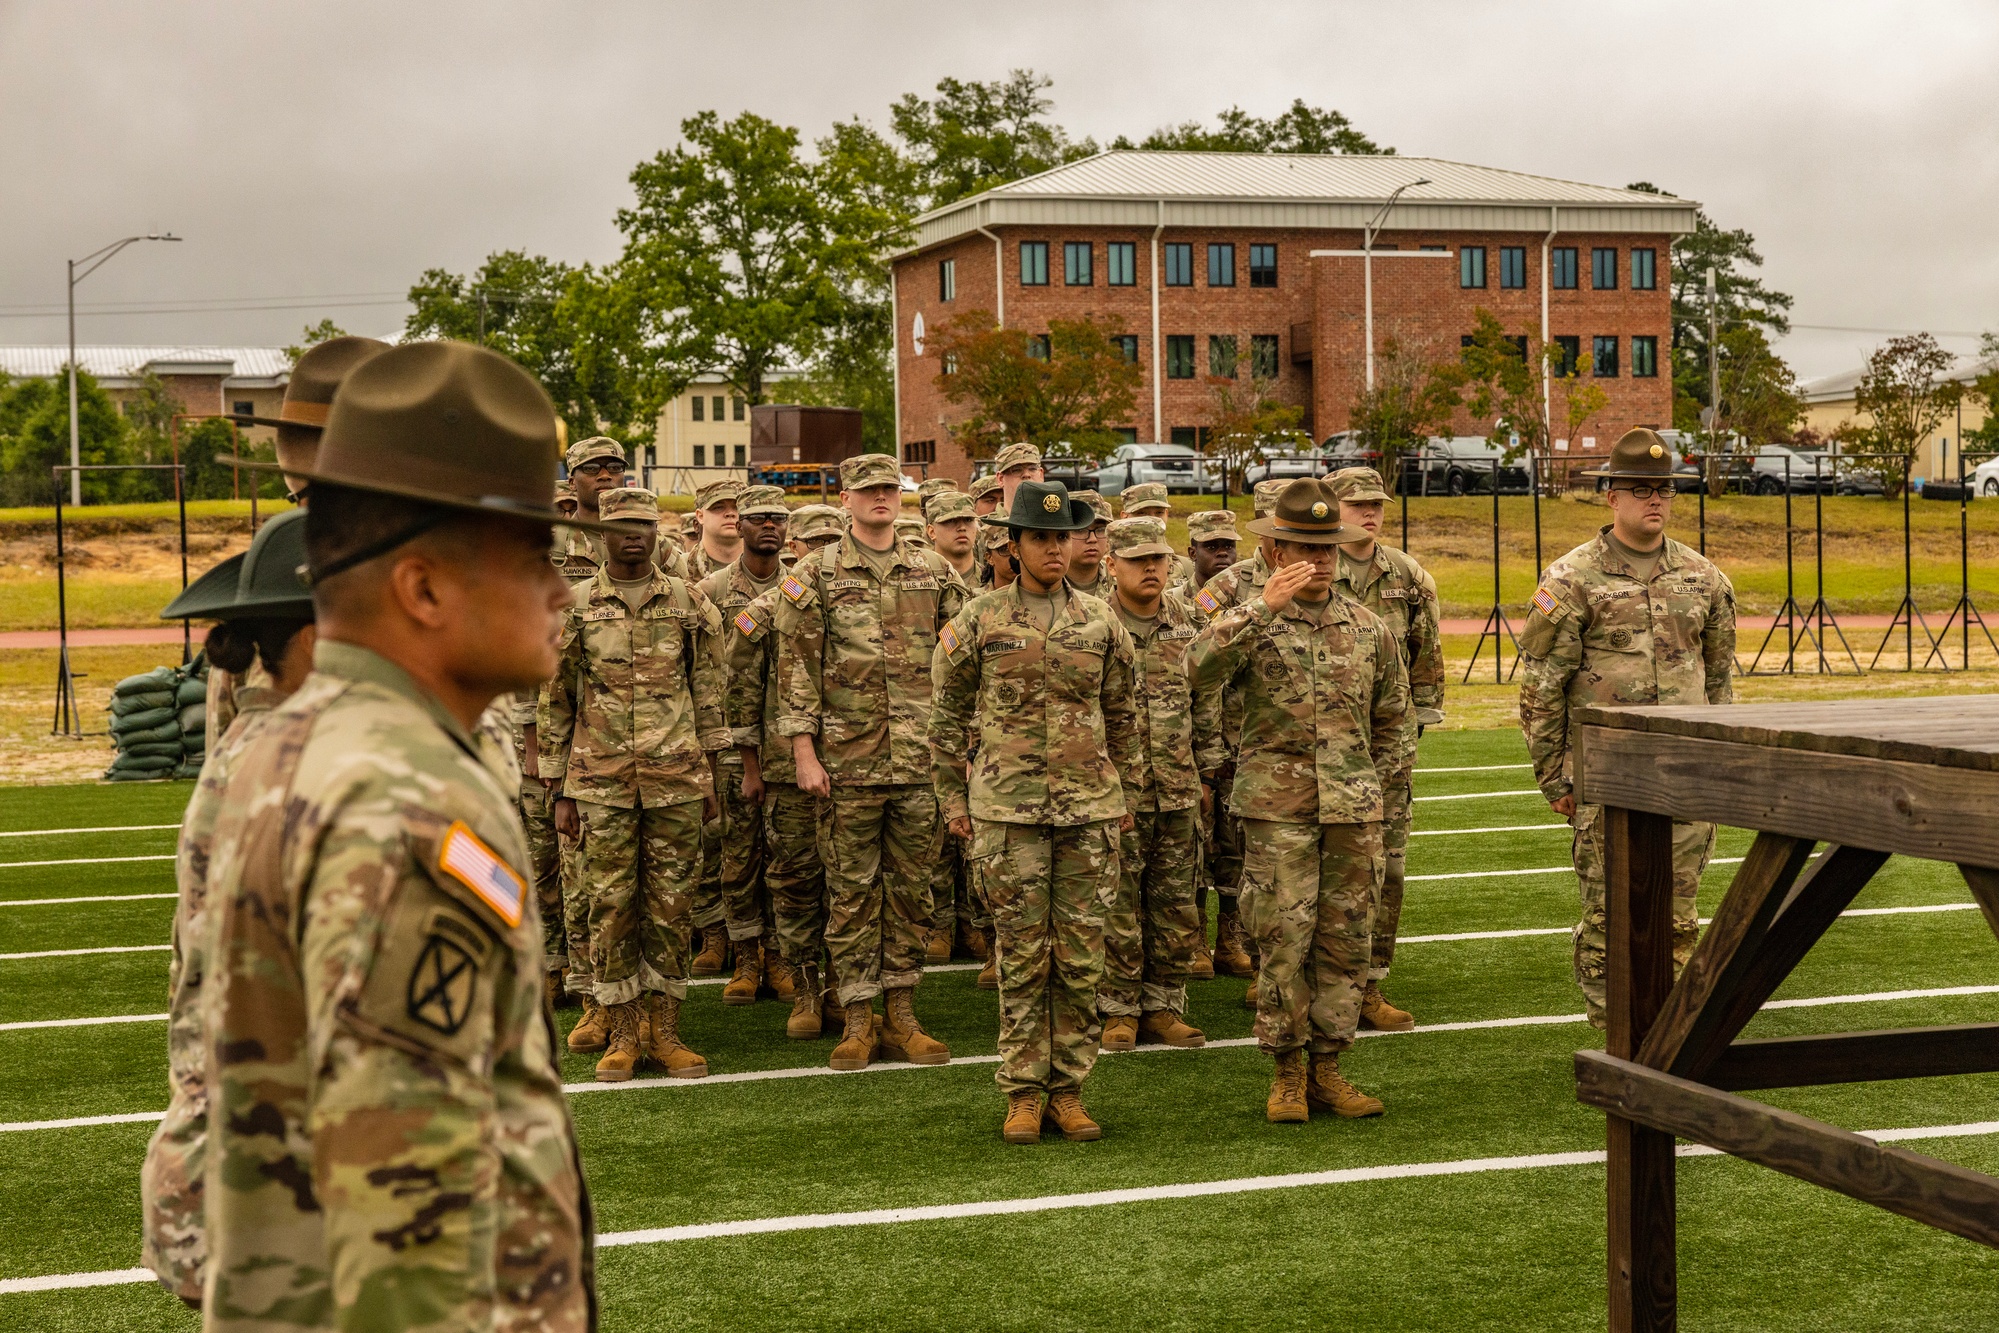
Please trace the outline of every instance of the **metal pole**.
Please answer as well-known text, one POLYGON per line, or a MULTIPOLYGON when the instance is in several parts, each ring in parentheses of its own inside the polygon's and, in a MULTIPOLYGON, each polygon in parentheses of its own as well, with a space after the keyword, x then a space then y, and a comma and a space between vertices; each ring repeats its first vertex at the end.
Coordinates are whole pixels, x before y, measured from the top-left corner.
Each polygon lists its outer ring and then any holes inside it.
POLYGON ((1364 335, 1366 343, 1365 370, 1366 389, 1370 392, 1374 389, 1374 347, 1372 309, 1372 286, 1371 263, 1373 233, 1371 229, 1364 234, 1364 318, 1365 328, 1364 335))
MULTIPOLYGON (((1960 424, 1959 447, 1960 528, 1960 575, 1961 589, 1960 608, 1963 614, 1962 637, 1963 670, 1969 670, 1969 631, 1970 605, 1968 581, 1968 502, 1967 479, 1960 424)), ((1961 423, 1961 404, 1959 410, 1961 423)))
POLYGON ((1904 458, 1904 485, 1902 490, 1904 530, 1904 575, 1906 612, 1905 623, 1905 655, 1908 669, 1913 671, 1913 623, 1915 612, 1912 595, 1912 569, 1909 489, 1911 469, 1911 460, 1904 458))
POLYGON ((1400 499, 1401 521, 1401 548, 1406 553, 1409 547, 1408 528, 1408 493, 1406 468, 1399 468, 1398 489, 1400 499))
MULTIPOLYGON (((188 549, 187 538, 186 489, 181 480, 182 465, 176 463, 175 486, 178 505, 182 591, 188 587, 188 549)), ((191 621, 183 616, 183 666, 191 660, 191 621)))
POLYGON ((1794 674, 1794 658, 1797 629, 1794 584, 1794 537, 1791 478, 1791 456, 1787 452, 1784 456, 1784 501, 1786 540, 1786 578, 1788 614, 1791 622, 1787 634, 1790 645, 1787 655, 1786 674, 1794 674))
POLYGON ((1703 453, 1701 463, 1701 477, 1698 489, 1699 539, 1699 550, 1702 555, 1706 556, 1706 526, 1705 503, 1706 499, 1708 456, 1703 453))
POLYGON ((1530 450, 1529 458, 1530 488, 1532 494, 1535 546, 1535 575, 1537 580, 1545 567, 1543 563, 1541 514, 1539 504, 1541 479, 1539 474, 1538 457, 1530 450))
POLYGON ((1720 422, 1718 376, 1718 303, 1715 267, 1710 266, 1706 272, 1706 293, 1708 309, 1709 346, 1708 351, 1710 399, 1709 406, 1711 415, 1707 424, 1708 443, 1711 450, 1715 440, 1715 434, 1720 422))
POLYGON ((1815 537, 1815 580, 1816 588, 1815 605, 1818 615, 1817 643, 1819 663, 1819 675, 1825 674, 1824 626, 1825 608, 1823 597, 1823 568, 1822 479, 1821 475, 1822 455, 1814 454, 1815 537))
MULTIPOLYGON (((66 585, 66 555, 62 492, 59 476, 54 476, 55 508, 56 554, 59 626, 58 690, 54 731, 65 735, 80 728, 74 715, 73 685, 67 648, 66 585)), ((80 474, 72 472, 73 479, 80 474)))
POLYGON ((1497 485, 1499 462, 1496 458, 1492 462, 1491 488, 1492 496, 1492 544, 1494 591, 1493 629, 1495 643, 1495 684, 1504 684, 1502 672, 1503 644, 1500 634, 1501 576, 1500 557, 1500 517, 1499 494, 1497 485))
POLYGON ((78 414, 78 387, 77 383, 74 290, 76 281, 74 260, 67 260, 68 347, 68 426, 72 489, 71 504, 81 506, 80 444, 78 414))

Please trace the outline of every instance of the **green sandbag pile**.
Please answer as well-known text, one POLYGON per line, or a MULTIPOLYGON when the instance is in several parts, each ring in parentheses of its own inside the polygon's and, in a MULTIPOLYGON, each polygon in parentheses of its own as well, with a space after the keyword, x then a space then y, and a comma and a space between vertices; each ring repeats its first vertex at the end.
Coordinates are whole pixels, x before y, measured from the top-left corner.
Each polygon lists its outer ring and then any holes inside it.
POLYGON ((154 780, 197 776, 204 758, 207 663, 201 655, 185 668, 161 667, 120 681, 113 689, 110 711, 110 728, 117 754, 104 776, 111 781, 154 780))

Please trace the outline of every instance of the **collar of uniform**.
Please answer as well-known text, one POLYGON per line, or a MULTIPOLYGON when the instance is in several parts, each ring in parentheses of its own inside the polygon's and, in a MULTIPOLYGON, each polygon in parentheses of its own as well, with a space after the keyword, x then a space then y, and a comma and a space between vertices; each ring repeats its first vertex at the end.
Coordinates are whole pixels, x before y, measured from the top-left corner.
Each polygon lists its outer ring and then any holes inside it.
MULTIPOLYGON (((1064 619, 1079 623, 1087 620, 1074 589, 1068 586, 1065 578, 1064 584, 1057 585, 1064 593, 1062 613, 1064 619)), ((1025 616, 1026 612, 1025 596, 1021 582, 1017 579, 1004 590, 1009 596, 1016 614, 1025 616)))
MULTIPOLYGON (((1633 578, 1637 577, 1619 549, 1611 540, 1612 525, 1607 524, 1600 528, 1597 543, 1601 556, 1608 562, 1613 562, 1618 570, 1633 578)), ((1668 536, 1662 535, 1662 545, 1659 557, 1658 571, 1677 569, 1683 562, 1674 550, 1676 543, 1668 536)))
POLYGON ((445 709, 440 701, 413 678, 405 669, 370 649, 350 642, 321 639, 315 645, 313 663, 315 671, 357 682, 373 685, 410 700, 426 712, 469 753, 476 753, 472 736, 462 723, 445 709))
MULTIPOLYGON (((868 561, 851 530, 842 535, 840 550, 840 565, 844 568, 866 568, 868 561)), ((875 553, 890 555, 897 566, 907 566, 915 563, 903 538, 897 535, 891 548, 887 551, 875 553)))
POLYGON ((584 556, 597 563, 602 564, 602 550, 600 540, 595 533, 571 528, 565 550, 565 556, 584 556))
POLYGON ((1308 626, 1322 626, 1329 623, 1349 621, 1353 618, 1349 609, 1350 599, 1335 586, 1330 589, 1325 606, 1315 613, 1310 613, 1295 599, 1287 604, 1278 614, 1279 618, 1292 620, 1308 626), (1311 617, 1316 614, 1316 620, 1311 617))
POLYGON ((1348 580, 1357 594, 1363 595, 1374 582, 1388 572, 1389 566, 1384 554, 1384 549, 1377 539, 1373 552, 1366 560, 1357 560, 1347 555, 1343 547, 1339 558, 1341 571, 1351 571, 1351 576, 1348 580))
MULTIPOLYGON (((602 564, 592 579, 589 601, 593 604, 614 599, 622 600, 622 596, 614 587, 608 564, 602 564)), ((654 596, 670 591, 666 574, 654 563, 648 566, 650 573, 650 584, 647 591, 647 600, 654 596)))

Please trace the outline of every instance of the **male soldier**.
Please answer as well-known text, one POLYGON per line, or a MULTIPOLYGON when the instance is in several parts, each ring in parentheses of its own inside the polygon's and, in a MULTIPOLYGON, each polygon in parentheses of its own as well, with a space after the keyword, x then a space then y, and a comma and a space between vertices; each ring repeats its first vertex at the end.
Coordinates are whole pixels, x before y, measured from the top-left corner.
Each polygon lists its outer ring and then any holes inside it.
POLYGON ((978 532, 977 545, 981 556, 979 571, 981 585, 993 589, 1004 588, 1013 582, 1017 573, 1017 566, 1004 515, 993 514, 978 518, 978 532))
POLYGON ((1111 595, 1112 579, 1104 564, 1107 531, 1113 517, 1110 504, 1097 492, 1090 490, 1071 492, 1071 498, 1088 504, 1096 516, 1089 528, 1077 534, 1071 544, 1067 581, 1072 589, 1107 601, 1111 595))
POLYGON ((697 583, 737 560, 741 547, 739 500, 746 484, 739 480, 724 478, 706 483, 697 489, 694 518, 699 530, 699 541, 687 554, 689 582, 697 583))
MULTIPOLYGON (((745 483, 730 477, 704 483, 696 491, 696 507, 683 521, 682 533, 687 535, 684 577, 696 585, 735 561, 741 548, 739 501, 745 483)), ((703 827, 701 875, 693 899, 692 920, 701 942, 692 962, 693 975, 703 977, 718 975, 728 968, 731 959, 730 934, 722 887, 722 817, 708 818, 703 827)))
MULTIPOLYGON (((960 840, 943 838, 943 851, 932 876, 934 932, 928 957, 935 961, 947 961, 953 946, 981 962, 988 960, 987 935, 991 923, 970 886, 960 840)), ((980 582, 972 553, 977 522, 971 497, 952 490, 935 495, 925 504, 932 547, 949 562, 969 588, 980 582)))
POLYGON ((557 483, 555 494, 555 507, 565 518, 574 517, 578 510, 578 502, 573 484, 566 479, 557 483))
POLYGON ((1233 510, 1199 510, 1187 519, 1188 543, 1185 567, 1187 582, 1173 586, 1182 590, 1190 600, 1213 578, 1237 561, 1240 540, 1233 510))
POLYGON ((1190 690, 1185 659, 1205 619, 1187 601, 1165 588, 1173 556, 1162 521, 1151 517, 1120 519, 1109 528, 1114 584, 1110 605, 1133 642, 1136 719, 1140 742, 1138 764, 1120 774, 1133 827, 1122 835, 1116 896, 1105 912, 1105 975, 1099 994, 1104 1050, 1130 1050, 1142 1036, 1174 1047, 1204 1045, 1203 1033, 1185 1022, 1186 987, 1201 927, 1195 903, 1200 807, 1212 802, 1200 783, 1201 766, 1212 772, 1221 765, 1218 695, 1212 690, 1197 701, 1190 690))
POLYGON ((789 538, 787 545, 795 558, 801 558, 822 547, 838 541, 844 534, 844 527, 840 520, 841 510, 829 504, 807 504, 792 512, 788 528, 789 538))
POLYGON ((1015 585, 976 597, 944 630, 935 662, 936 703, 929 730, 936 787, 952 834, 964 840, 995 918, 1001 1009, 999 1084, 1009 1099, 1002 1135, 1007 1143, 1036 1143, 1046 1117, 1073 1142, 1101 1137, 1078 1095, 1099 1050, 1098 988, 1103 972, 1104 904, 1112 900, 1118 872, 1118 831, 1132 827, 1119 779, 1140 765, 1130 638, 1103 601, 1071 592, 1064 582, 1073 536, 1095 522, 1095 512, 1056 483, 1022 482, 1007 519, 1020 570, 1015 585))
POLYGON ((928 500, 925 506, 926 534, 933 549, 945 558, 968 587, 975 583, 977 569, 973 550, 977 521, 974 502, 961 492, 949 491, 928 500))
POLYGON ((1011 514, 1013 496, 1023 481, 1041 481, 1044 477, 1041 455, 1037 447, 1029 442, 1017 442, 1006 446, 999 451, 995 459, 995 473, 1000 485, 1000 497, 996 506, 996 513, 1011 514))
POLYGON ((689 970, 691 898, 700 873, 701 823, 714 813, 712 754, 728 745, 718 644, 721 617, 703 593, 654 565, 659 517, 656 497, 641 488, 622 488, 600 496, 600 517, 621 526, 605 538, 606 561, 593 580, 578 587, 563 622, 556 675, 542 689, 538 721, 539 771, 562 788, 554 807, 558 830, 581 842, 581 871, 590 893, 589 928, 594 997, 606 1016, 607 1045, 594 1073, 599 1081, 628 1081, 642 1056, 677 1078, 705 1077, 707 1062, 679 1041, 677 1024, 689 970), (640 1028, 642 1010, 648 1023, 642 1050, 640 1028))
POLYGON ((935 496, 944 492, 957 492, 957 485, 953 479, 945 477, 927 479, 919 483, 917 494, 919 508, 927 512, 930 503, 935 496))
MULTIPOLYGON (((1164 526, 1169 522, 1172 513, 1169 489, 1162 483, 1134 483, 1120 493, 1120 512, 1123 517, 1154 517, 1164 526)), ((1184 556, 1174 556, 1168 584, 1169 588, 1184 588, 1189 598, 1198 590, 1204 580, 1197 579, 1191 561, 1184 556)))
MULTIPOLYGON (((1520 640, 1523 668, 1520 706, 1522 725, 1539 787, 1557 813, 1569 819, 1574 830, 1573 859, 1580 883, 1582 917, 1574 933, 1574 970, 1592 1025, 1605 1027, 1605 893, 1602 806, 1576 804, 1572 788, 1572 709, 1592 705, 1732 704, 1736 610, 1731 582, 1717 567, 1693 550, 1663 535, 1674 497, 1673 452, 1656 433, 1641 427, 1624 434, 1595 476, 1607 478, 1611 522, 1593 539, 1555 561, 1542 577, 1520 640)), ((1696 893, 1714 841, 1713 824, 1674 822, 1674 953, 1676 970, 1687 962, 1697 938, 1696 893)))
POLYGON ((998 507, 1003 486, 996 474, 987 474, 974 482, 970 494, 974 502, 976 516, 983 517, 994 512, 998 507))
MULTIPOLYGON (((1381 617, 1401 650, 1408 674, 1417 733, 1443 720, 1444 675, 1435 584, 1420 564, 1404 552, 1381 545, 1377 539, 1387 496, 1378 473, 1368 467, 1349 467, 1327 479, 1339 502, 1342 522, 1366 532, 1366 539, 1342 547, 1335 588, 1381 617)), ((1412 809, 1410 787, 1396 785, 1385 792, 1384 844, 1385 870, 1374 919, 1371 967, 1361 1006, 1361 1023, 1368 1028, 1404 1032, 1415 1026, 1413 1016, 1386 1001, 1380 988, 1392 965, 1404 894, 1405 859, 1412 809)))
POLYGON ((226 1333, 282 1327, 589 1329, 595 1322, 591 1216, 542 993, 542 945, 512 787, 470 730, 490 701, 548 677, 566 588, 549 561, 557 419, 536 380, 499 354, 461 343, 404 343, 355 368, 337 394, 314 467, 305 542, 319 635, 312 674, 243 751, 222 803, 210 866, 204 1018, 212 1115, 205 1182, 208 1255, 203 1326, 226 1333))
POLYGON ((922 1065, 948 1062, 949 1048, 924 1032, 913 1010, 913 991, 921 979, 930 909, 928 879, 940 838, 924 733, 931 705, 930 663, 938 632, 963 603, 964 589, 944 558, 898 541, 893 526, 900 498, 900 472, 891 457, 869 452, 841 462, 841 498, 852 525, 840 543, 799 562, 781 584, 774 617, 782 709, 776 731, 793 744, 799 788, 821 799, 820 845, 829 901, 827 940, 846 1030, 829 1063, 835 1069, 865 1068, 878 1046, 871 1001, 885 995, 879 1045, 888 1055, 922 1065))
MULTIPOLYGON (((766 846, 762 831, 762 811, 746 798, 740 751, 733 744, 721 754, 717 782, 721 811, 720 886, 729 937, 735 954, 735 972, 721 994, 724 1005, 753 1005, 761 987, 768 984, 782 1001, 794 999, 792 968, 782 960, 771 928, 772 906, 765 880, 766 846)), ((698 586, 726 621, 734 621, 753 600, 775 588, 784 572, 779 557, 785 543, 789 510, 780 486, 746 486, 736 502, 741 539, 741 559, 711 575, 698 586)), ((724 643, 731 646, 740 635, 725 628, 724 643)), ((725 661, 725 678, 734 669, 725 661)))
POLYGON ((1339 522, 1337 496, 1318 478, 1288 482, 1269 517, 1252 522, 1250 531, 1272 539, 1273 570, 1256 599, 1219 615, 1191 656, 1196 691, 1233 681, 1242 692, 1243 718, 1231 804, 1246 830, 1242 899, 1260 950, 1255 1031, 1260 1049, 1275 1057, 1276 1071, 1265 1112, 1271 1123, 1304 1123, 1312 1105, 1348 1118, 1382 1113, 1382 1101, 1359 1092, 1339 1071, 1339 1053, 1353 1044, 1370 958, 1370 922, 1382 872, 1383 792, 1407 778, 1416 747, 1402 654, 1379 617, 1333 590, 1339 546, 1359 535, 1339 522))

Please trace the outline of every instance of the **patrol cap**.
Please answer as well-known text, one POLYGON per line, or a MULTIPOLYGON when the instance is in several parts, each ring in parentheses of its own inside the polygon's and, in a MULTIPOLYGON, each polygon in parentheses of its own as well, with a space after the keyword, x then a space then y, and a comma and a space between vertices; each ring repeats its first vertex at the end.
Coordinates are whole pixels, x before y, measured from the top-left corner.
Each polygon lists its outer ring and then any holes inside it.
POLYGON ((803 506, 792 513, 788 533, 791 538, 802 541, 820 537, 841 535, 843 530, 839 519, 840 511, 829 505, 816 503, 803 506))
POLYGON ((1122 512, 1126 517, 1154 510, 1170 513, 1170 502, 1168 489, 1163 483, 1147 482, 1125 487, 1120 496, 1122 512))
POLYGON ((927 522, 934 524, 975 517, 975 505, 972 497, 954 490, 939 493, 930 498, 925 508, 927 522))
POLYGON ((1614 445, 1603 466, 1578 475, 1610 479, 1651 480, 1672 478, 1677 460, 1672 449, 1657 433, 1647 428, 1639 427, 1626 432, 1614 445))
POLYGON ((1288 479, 1278 478, 1269 478, 1257 483, 1253 490, 1253 505, 1254 515, 1259 518, 1267 516, 1273 508, 1276 497, 1289 483, 1288 479))
POLYGON ((1172 548, 1167 544, 1165 524, 1156 517, 1122 517, 1111 524, 1108 531, 1111 553, 1116 557, 1134 559, 1157 555, 1173 555, 1172 548))
POLYGON ((576 501, 577 497, 573 484, 566 478, 562 478, 556 484, 554 490, 555 500, 559 503, 566 501, 576 501))
POLYGON ((1390 498, 1384 487, 1378 472, 1371 467, 1355 466, 1338 470, 1327 480, 1338 500, 1358 503, 1376 501, 1386 502, 1390 498))
POLYGON ((901 486, 902 473, 895 459, 885 453, 863 453, 843 459, 839 466, 841 489, 854 490, 883 485, 901 486))
POLYGON ((618 441, 606 436, 594 436, 570 444, 565 455, 565 466, 567 471, 573 472, 588 463, 605 460, 613 460, 622 465, 628 463, 624 448, 618 441))
POLYGON ((786 504, 784 489, 775 485, 760 485, 743 486, 737 498, 738 513, 742 516, 757 514, 773 514, 789 518, 791 508, 786 504))
POLYGON ((1256 519, 1248 525, 1251 532, 1278 540, 1310 545, 1337 545, 1366 539, 1365 529, 1343 524, 1339 516, 1338 499, 1326 482, 1317 478, 1297 478, 1287 482, 1279 493, 1269 517, 1256 519))
POLYGON ((912 542, 928 545, 925 520, 912 516, 906 516, 895 519, 893 524, 894 530, 899 537, 912 542))
POLYGON ((1201 543, 1218 540, 1240 542, 1240 535, 1237 531, 1235 513, 1231 510, 1201 510, 1190 515, 1186 521, 1190 542, 1201 543))
POLYGON ((222 620, 253 617, 313 618, 313 605, 305 568, 307 564, 304 540, 306 510, 296 509, 279 514, 261 526, 247 551, 222 562, 188 587, 161 614, 161 619, 194 618, 222 620))
POLYGON ((970 496, 976 502, 990 496, 997 496, 1004 489, 996 473, 986 475, 973 482, 970 496))
POLYGON ((1072 499, 1084 501, 1090 505, 1096 514, 1098 522, 1109 523, 1115 516, 1108 501, 1095 490, 1079 490, 1070 493, 1072 499))
POLYGON ((697 488, 695 510, 708 510, 722 503, 739 501, 744 489, 744 482, 731 478, 724 478, 705 483, 697 488))
POLYGON ((636 487, 621 487, 604 492, 599 498, 599 517, 606 522, 630 521, 659 522, 660 514, 657 498, 651 491, 636 487))
POLYGON ((937 494, 944 491, 955 491, 957 487, 955 480, 947 478, 930 478, 920 483, 917 494, 920 502, 926 503, 937 494))
POLYGON ((996 476, 1019 467, 1039 467, 1043 460, 1037 446, 1027 442, 1016 442, 1003 447, 996 456, 994 471, 996 476))

